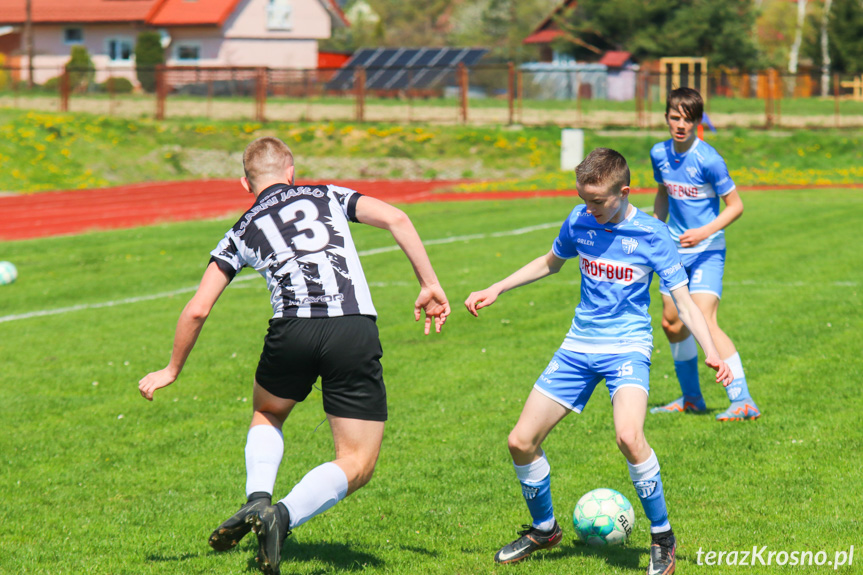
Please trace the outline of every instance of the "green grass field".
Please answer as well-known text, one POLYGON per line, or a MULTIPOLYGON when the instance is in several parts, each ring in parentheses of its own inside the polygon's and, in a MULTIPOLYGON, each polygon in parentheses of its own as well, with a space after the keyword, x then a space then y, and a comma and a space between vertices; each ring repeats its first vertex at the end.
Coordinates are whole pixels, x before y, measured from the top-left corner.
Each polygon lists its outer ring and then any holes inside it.
MULTIPOLYGON (((254 573, 255 542, 250 536, 231 552, 216 554, 205 544, 210 531, 244 502, 244 441, 251 409, 251 379, 271 310, 263 280, 242 274, 218 303, 180 379, 149 404, 137 392, 137 379, 167 363, 176 319, 201 275, 210 251, 231 223, 225 219, 3 244, 1 259, 16 262, 20 276, 15 284, 0 288, 0 454, 0 573, 135 574, 254 573), (8 316, 77 307, 63 313, 10 320, 8 316)), ((610 405, 604 388, 599 388, 583 414, 569 416, 546 441, 557 513, 565 532, 562 546, 520 565, 496 568, 491 557, 529 519, 506 449, 506 438, 535 379, 562 340, 578 299, 578 267, 570 263, 559 275, 506 294, 476 320, 460 305, 469 292, 487 286, 548 249, 572 199, 406 205, 425 241, 430 255, 455 309, 442 334, 425 338, 411 316, 416 287, 407 259, 397 250, 362 257, 378 310, 391 415, 376 476, 367 487, 295 531, 284 547, 283 573, 544 574, 640 573, 646 568, 649 528, 615 444, 610 405), (622 548, 595 550, 576 541, 570 518, 578 497, 597 486, 618 489, 636 505, 636 523, 630 542, 622 548), (547 228, 517 235, 512 230, 542 224, 547 228)), ((826 551, 828 559, 855 546, 854 564, 837 571, 854 574, 863 565, 861 400, 863 311, 861 307, 863 198, 857 190, 792 191, 745 193, 746 213, 730 230, 722 324, 740 349, 753 393, 765 415, 756 422, 719 424, 710 416, 649 416, 645 432, 661 461, 671 520, 680 541, 678 573, 768 573, 829 572, 833 567, 698 567, 698 550, 826 551)), ((333 456, 318 390, 292 414, 285 429, 286 450, 275 494, 280 498, 309 469, 333 456)), ((657 346, 651 377, 651 406, 678 396, 670 354, 658 324, 658 305, 653 306, 657 346)), ((352 227, 360 251, 392 245, 389 234, 369 227, 352 227)), ((725 394, 702 370, 708 406, 715 412, 726 406, 725 394)), ((652 196, 636 196, 635 204, 649 207, 652 196)))
MULTIPOLYGON (((264 136, 279 136, 295 151, 300 180, 323 178, 365 179, 465 179, 482 180, 463 189, 472 192, 523 189, 572 189, 572 174, 560 171, 560 129, 556 127, 454 126, 345 123, 341 122, 279 123, 173 120, 158 122, 144 118, 126 119, 84 114, 62 114, 0 109, 0 193, 92 188, 156 181, 197 180, 203 178, 237 178, 241 176, 241 152, 252 140, 264 136)), ((735 129, 706 134, 706 140, 724 156, 737 185, 839 184, 863 181, 863 139, 859 130, 773 131, 735 129)), ((585 131, 585 150, 600 146, 618 149, 630 162, 633 186, 655 187, 648 151, 653 144, 669 137, 666 130, 633 130, 585 131)))

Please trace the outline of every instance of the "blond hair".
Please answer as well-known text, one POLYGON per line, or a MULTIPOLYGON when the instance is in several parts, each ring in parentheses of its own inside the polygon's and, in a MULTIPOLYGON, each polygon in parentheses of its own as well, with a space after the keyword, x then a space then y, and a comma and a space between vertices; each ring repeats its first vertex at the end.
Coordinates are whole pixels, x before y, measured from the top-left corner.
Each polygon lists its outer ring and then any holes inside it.
POLYGON ((280 139, 273 137, 262 137, 251 142, 244 151, 243 164, 245 175, 253 191, 259 191, 257 184, 262 181, 269 178, 283 179, 287 168, 294 165, 293 156, 289 147, 280 139))
POLYGON ((617 151, 607 148, 595 148, 575 169, 577 183, 581 186, 588 185, 608 186, 615 193, 619 193, 623 187, 630 185, 630 171, 624 157, 617 151))

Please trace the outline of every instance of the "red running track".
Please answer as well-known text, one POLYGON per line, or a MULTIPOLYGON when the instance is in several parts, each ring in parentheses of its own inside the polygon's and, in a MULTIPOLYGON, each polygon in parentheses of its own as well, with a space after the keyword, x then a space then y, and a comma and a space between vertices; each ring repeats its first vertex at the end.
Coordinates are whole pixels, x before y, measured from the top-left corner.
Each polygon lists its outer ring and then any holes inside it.
MULTIPOLYGON (((235 179, 145 183, 108 188, 0 196, 0 240, 19 240, 100 230, 136 227, 161 223, 239 215, 251 206, 252 198, 235 179)), ((577 196, 576 190, 555 190, 467 193, 447 191, 464 180, 434 181, 351 180, 321 182, 344 186, 392 203, 410 203, 436 201, 504 200, 537 197, 577 196)), ((745 190, 836 188, 863 189, 863 183, 846 184, 749 186, 745 190)), ((631 193, 654 193, 656 188, 634 188, 631 193)), ((301 182, 310 186, 316 182, 301 182)))
MULTIPOLYGON (((0 197, 0 240, 19 240, 100 230, 136 227, 164 222, 171 222, 239 215, 251 206, 253 198, 240 186, 238 179, 226 180, 213 180, 149 183, 99 189, 15 195, 0 197)), ((575 191, 506 192, 474 194, 445 191, 462 181, 338 181, 326 182, 355 189, 365 194, 393 203, 410 203, 414 202, 484 200, 576 195, 575 191)))

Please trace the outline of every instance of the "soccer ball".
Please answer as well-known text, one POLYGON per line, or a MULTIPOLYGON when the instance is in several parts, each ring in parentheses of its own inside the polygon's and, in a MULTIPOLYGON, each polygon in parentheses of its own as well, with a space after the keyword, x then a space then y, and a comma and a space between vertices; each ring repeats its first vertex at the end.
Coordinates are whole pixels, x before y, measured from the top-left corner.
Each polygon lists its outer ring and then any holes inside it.
POLYGON ((634 525, 634 513, 632 505, 622 494, 615 490, 606 488, 601 488, 590 491, 581 498, 576 505, 573 516, 573 523, 576 531, 581 539, 588 544, 593 546, 616 545, 625 542, 629 536, 634 525))
POLYGON ((5 285, 13 283, 16 279, 18 274, 16 268, 11 262, 5 261, 0 261, 0 285, 5 285))

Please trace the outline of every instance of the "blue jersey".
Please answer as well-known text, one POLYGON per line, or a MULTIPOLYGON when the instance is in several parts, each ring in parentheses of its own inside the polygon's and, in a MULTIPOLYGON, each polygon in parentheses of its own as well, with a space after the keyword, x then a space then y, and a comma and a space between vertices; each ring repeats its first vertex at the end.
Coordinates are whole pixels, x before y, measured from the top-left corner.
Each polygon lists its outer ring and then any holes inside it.
POLYGON ((672 290, 689 283, 678 252, 665 224, 632 206, 629 214, 621 223, 601 225, 581 204, 575 208, 562 226, 559 235, 553 243, 553 254, 562 259, 580 258, 581 282, 581 299, 578 305, 569 331, 561 347, 568 350, 584 353, 625 353, 635 351, 650 357, 652 346, 651 318, 648 313, 650 301, 649 289, 653 272, 657 273, 665 288, 672 290))
POLYGON ((701 227, 713 221, 720 213, 719 197, 727 195, 736 188, 729 174, 725 161, 714 148, 702 140, 696 139, 691 148, 683 154, 675 153, 672 140, 655 144, 651 150, 651 160, 656 182, 665 186, 668 195, 669 215, 668 226, 681 254, 725 249, 724 229, 716 232, 694 247, 681 248, 679 238, 687 230, 701 227))

